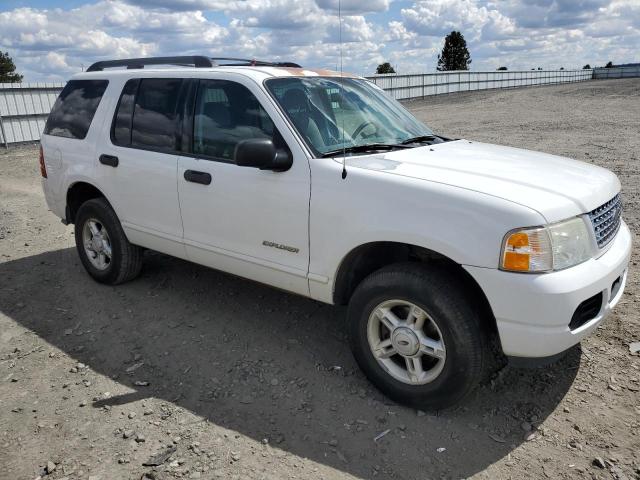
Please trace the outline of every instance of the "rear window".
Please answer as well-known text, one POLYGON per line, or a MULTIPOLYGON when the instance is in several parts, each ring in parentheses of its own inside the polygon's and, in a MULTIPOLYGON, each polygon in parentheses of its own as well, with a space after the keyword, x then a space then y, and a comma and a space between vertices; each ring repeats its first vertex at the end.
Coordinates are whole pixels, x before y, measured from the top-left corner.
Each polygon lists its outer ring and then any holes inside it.
POLYGON ((46 123, 44 133, 50 135, 84 140, 90 127, 92 120, 108 84, 108 80, 72 80, 67 83, 55 103, 46 123))

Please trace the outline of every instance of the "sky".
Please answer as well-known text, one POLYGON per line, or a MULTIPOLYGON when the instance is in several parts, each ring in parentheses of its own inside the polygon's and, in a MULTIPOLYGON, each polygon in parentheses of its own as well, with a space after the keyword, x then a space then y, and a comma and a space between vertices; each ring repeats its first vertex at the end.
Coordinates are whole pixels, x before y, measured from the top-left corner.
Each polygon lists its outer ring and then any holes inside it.
MULTIPOLYGON (((99 59, 188 54, 294 61, 305 66, 337 69, 340 56, 338 0, 0 0, 0 50, 8 52, 27 81, 63 81, 99 59)), ((602 65, 611 60, 614 64, 640 61, 640 0, 341 0, 343 70, 362 75, 372 74, 379 63, 388 61, 401 73, 433 72, 447 32, 458 29, 465 36, 472 59, 471 70, 494 70, 502 65, 512 70, 538 68, 581 68, 584 64, 602 65)))

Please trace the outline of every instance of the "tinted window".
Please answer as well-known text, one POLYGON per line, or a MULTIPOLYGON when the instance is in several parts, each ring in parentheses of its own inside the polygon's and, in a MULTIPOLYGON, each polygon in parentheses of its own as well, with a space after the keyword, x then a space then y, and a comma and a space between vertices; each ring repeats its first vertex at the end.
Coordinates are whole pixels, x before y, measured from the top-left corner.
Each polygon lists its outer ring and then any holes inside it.
POLYGON ((108 84, 108 80, 72 80, 67 83, 56 101, 47 121, 44 131, 45 134, 70 138, 81 139, 85 138, 104 92, 108 84))
POLYGON ((132 146, 170 151, 175 150, 177 137, 176 133, 177 119, 176 109, 178 96, 182 81, 181 79, 141 79, 136 98, 133 116, 131 142, 132 146))
POLYGON ((194 153, 228 160, 232 160, 237 143, 242 140, 253 138, 271 138, 280 147, 283 143, 266 111, 262 107, 256 98, 246 87, 234 82, 218 80, 202 80, 200 84, 196 101, 194 124, 194 153))
POLYGON ((132 116, 135 97, 139 82, 138 78, 128 81, 125 85, 119 101, 113 123, 111 137, 114 144, 128 146, 131 142, 131 130, 132 116))

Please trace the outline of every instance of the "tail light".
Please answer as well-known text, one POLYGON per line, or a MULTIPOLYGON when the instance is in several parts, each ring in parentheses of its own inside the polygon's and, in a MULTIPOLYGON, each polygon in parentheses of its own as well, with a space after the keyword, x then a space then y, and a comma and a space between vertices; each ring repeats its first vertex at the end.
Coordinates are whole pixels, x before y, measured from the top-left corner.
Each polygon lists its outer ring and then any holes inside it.
POLYGON ((43 178, 47 178, 47 174, 46 167, 44 159, 43 149, 41 145, 39 151, 39 156, 40 172, 43 178))

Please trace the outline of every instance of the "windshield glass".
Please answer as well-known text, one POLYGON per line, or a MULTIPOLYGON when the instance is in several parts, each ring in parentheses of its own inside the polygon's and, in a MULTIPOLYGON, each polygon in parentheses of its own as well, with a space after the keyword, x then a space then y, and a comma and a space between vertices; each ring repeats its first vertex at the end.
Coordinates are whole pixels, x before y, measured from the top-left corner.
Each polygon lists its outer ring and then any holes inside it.
POLYGON ((395 145, 412 138, 433 135, 432 131, 420 122, 396 101, 387 96, 384 92, 364 79, 344 78, 342 83, 339 78, 317 77, 269 79, 264 83, 285 112, 298 132, 318 156, 346 148, 378 144, 395 145))

